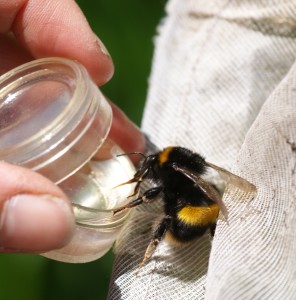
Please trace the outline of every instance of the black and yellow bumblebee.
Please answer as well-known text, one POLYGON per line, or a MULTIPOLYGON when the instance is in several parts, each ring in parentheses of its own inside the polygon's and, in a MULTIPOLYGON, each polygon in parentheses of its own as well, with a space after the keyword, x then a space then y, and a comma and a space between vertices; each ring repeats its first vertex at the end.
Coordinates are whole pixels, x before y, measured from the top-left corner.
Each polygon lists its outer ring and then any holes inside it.
POLYGON ((151 180, 155 185, 151 188, 144 192, 138 197, 126 205, 114 211, 114 213, 137 206, 143 203, 149 203, 156 199, 162 198, 164 206, 164 216, 154 231, 153 236, 149 244, 140 267, 150 258, 161 240, 165 238, 169 238, 179 242, 187 242, 199 237, 209 229, 213 237, 219 212, 227 219, 227 210, 222 200, 222 196, 216 186, 206 181, 202 176, 206 174, 208 168, 214 169, 223 177, 227 184, 229 183, 247 192, 256 193, 256 187, 244 179, 224 169, 207 162, 202 156, 186 148, 173 146, 168 147, 157 153, 146 156, 141 153, 138 153, 144 156, 139 168, 132 179, 119 185, 136 183, 134 193, 130 197, 138 195, 141 184, 144 180, 151 180))

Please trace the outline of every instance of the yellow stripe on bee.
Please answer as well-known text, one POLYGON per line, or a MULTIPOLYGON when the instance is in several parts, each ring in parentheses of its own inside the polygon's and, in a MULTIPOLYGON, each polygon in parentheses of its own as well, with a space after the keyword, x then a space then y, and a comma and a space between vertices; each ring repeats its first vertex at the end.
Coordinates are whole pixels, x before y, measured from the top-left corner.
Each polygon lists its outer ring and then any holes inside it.
POLYGON ((178 219, 182 221, 183 223, 194 226, 195 225, 205 226, 211 224, 215 222, 218 216, 219 210, 218 206, 215 204, 213 204, 209 206, 186 206, 179 211, 177 215, 178 219))
POLYGON ((158 157, 160 165, 161 165, 169 160, 168 159, 170 153, 173 149, 175 147, 168 147, 166 148, 162 151, 159 153, 158 157))

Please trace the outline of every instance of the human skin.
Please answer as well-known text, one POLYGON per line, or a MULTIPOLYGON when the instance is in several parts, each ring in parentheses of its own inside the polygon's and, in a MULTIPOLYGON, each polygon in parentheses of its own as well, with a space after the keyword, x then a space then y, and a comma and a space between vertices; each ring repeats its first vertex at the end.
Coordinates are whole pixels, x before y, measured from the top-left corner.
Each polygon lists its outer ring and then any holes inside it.
MULTIPOLYGON (((0 0, 0 75, 17 66, 28 61, 44 57, 63 57, 77 60, 85 66, 95 83, 100 86, 111 80, 114 70, 112 59, 106 48, 101 41, 92 31, 85 17, 75 2, 71 0, 0 0)), ((27 169, 12 165, 2 161, 0 165, 0 252, 24 252, 37 253, 57 248, 66 244, 72 236, 75 222, 69 201, 63 192, 53 183, 39 174, 27 169)), ((124 114, 120 109, 111 103, 113 114, 113 122, 109 137, 119 145, 125 152, 138 151, 144 151, 144 137, 140 131, 124 114)))

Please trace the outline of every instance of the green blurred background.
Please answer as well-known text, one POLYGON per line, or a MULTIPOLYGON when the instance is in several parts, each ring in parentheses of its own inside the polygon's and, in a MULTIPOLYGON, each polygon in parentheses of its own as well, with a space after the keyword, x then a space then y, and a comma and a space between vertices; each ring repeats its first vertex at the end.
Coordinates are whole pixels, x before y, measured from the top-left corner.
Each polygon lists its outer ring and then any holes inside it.
MULTIPOLYGON (((139 125, 141 120, 144 102, 146 97, 148 80, 153 50, 153 38, 156 34, 156 28, 164 13, 165 0, 131 0, 127 1, 113 0, 79 0, 77 2, 85 14, 91 26, 107 47, 113 59, 115 66, 115 74, 112 80, 102 88, 106 95, 121 107, 131 119, 139 125)), ((69 264, 52 261, 37 255, 0 255, 0 300, 6 300, 69 299, 73 300, 80 299, 106 299, 112 266, 113 254, 111 250, 102 258, 94 262, 85 264, 69 264)))

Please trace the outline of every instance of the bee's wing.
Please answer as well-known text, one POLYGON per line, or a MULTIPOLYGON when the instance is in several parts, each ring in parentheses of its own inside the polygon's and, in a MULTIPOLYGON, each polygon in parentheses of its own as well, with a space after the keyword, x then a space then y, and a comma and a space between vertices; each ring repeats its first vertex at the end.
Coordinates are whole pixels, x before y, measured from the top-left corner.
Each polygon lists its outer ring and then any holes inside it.
POLYGON ((250 195, 254 198, 256 194, 257 190, 256 186, 251 183, 245 179, 242 178, 230 172, 223 168, 217 166, 206 161, 206 165, 217 171, 224 181, 228 184, 232 185, 246 193, 250 195))
POLYGON ((203 179, 196 173, 192 171, 187 168, 179 166, 176 164, 172 164, 172 167, 177 171, 181 173, 187 177, 195 183, 195 185, 199 187, 205 194, 208 197, 216 203, 225 219, 227 220, 228 214, 227 209, 222 200, 222 198, 218 191, 211 185, 203 179))

